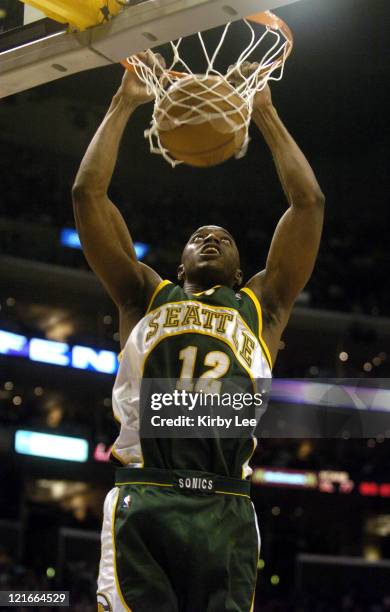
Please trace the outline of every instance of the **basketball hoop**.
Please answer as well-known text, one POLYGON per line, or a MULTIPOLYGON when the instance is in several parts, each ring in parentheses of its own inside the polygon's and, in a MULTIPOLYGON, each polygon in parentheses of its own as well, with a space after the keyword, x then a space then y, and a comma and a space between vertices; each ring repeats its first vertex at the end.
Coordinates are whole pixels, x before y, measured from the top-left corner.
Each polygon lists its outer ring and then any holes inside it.
POLYGON ((161 132, 186 125, 199 125, 211 120, 224 118, 232 134, 243 134, 234 153, 236 158, 244 157, 249 141, 248 131, 252 113, 254 96, 271 80, 277 81, 282 79, 285 61, 293 49, 293 35, 286 23, 269 11, 247 17, 243 22, 248 29, 250 41, 234 64, 224 73, 216 68, 216 60, 225 41, 232 23, 226 24, 219 42, 212 56, 209 55, 202 33, 198 33, 199 42, 206 61, 206 71, 202 74, 195 74, 180 54, 182 38, 170 43, 173 54, 172 63, 167 67, 163 66, 156 56, 156 62, 151 66, 147 65, 135 55, 120 62, 125 68, 136 73, 139 79, 145 83, 148 93, 155 96, 154 109, 150 128, 145 133, 145 138, 149 139, 151 153, 161 154, 173 167, 182 162, 172 156, 171 152, 161 142, 161 132), (251 57, 258 47, 268 41, 271 44, 260 60, 251 57), (244 74, 242 70, 243 64, 250 59, 258 64, 252 73, 244 74), (196 93, 187 94, 185 88, 189 80, 198 82, 199 87, 196 93), (226 88, 234 89, 234 104, 226 104, 226 88), (177 94, 182 88, 184 94, 178 103, 177 94), (180 114, 171 111, 179 107, 183 110, 180 114), (181 65, 185 70, 179 71, 173 69, 181 65), (262 31, 258 31, 257 25, 263 26, 262 31))

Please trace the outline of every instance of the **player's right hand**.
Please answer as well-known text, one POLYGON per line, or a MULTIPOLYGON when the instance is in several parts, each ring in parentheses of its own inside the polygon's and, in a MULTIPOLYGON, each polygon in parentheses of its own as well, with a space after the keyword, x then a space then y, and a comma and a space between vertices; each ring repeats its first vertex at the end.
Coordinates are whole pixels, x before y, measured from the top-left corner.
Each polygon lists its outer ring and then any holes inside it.
MULTIPOLYGON (((154 95, 149 93, 146 86, 142 80, 138 78, 137 74, 131 70, 126 69, 119 89, 119 93, 137 106, 148 102, 154 99, 154 95)), ((148 51, 137 54, 137 58, 146 65, 150 67, 156 67, 155 70, 157 75, 162 72, 165 67, 165 60, 160 54, 156 54, 149 50, 148 51)))

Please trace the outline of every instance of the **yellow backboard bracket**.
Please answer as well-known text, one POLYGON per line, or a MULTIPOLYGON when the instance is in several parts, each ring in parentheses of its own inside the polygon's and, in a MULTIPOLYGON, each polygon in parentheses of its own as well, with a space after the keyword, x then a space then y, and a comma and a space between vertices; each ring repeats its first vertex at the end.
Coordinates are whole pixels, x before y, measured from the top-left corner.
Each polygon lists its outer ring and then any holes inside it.
POLYGON ((40 11, 49 18, 60 23, 69 24, 69 29, 74 30, 83 31, 88 28, 105 23, 120 12, 123 8, 123 4, 115 0, 83 0, 81 3, 80 0, 19 0, 22 2, 31 6, 40 11))

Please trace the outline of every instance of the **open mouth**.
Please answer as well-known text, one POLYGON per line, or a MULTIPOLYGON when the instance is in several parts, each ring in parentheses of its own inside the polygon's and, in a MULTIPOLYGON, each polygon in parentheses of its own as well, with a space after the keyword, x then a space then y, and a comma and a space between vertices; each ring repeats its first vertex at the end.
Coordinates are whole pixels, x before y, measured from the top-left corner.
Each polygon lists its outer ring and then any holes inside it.
POLYGON ((219 249, 215 246, 212 246, 210 245, 203 248, 202 247, 201 254, 215 255, 219 255, 221 254, 219 249))

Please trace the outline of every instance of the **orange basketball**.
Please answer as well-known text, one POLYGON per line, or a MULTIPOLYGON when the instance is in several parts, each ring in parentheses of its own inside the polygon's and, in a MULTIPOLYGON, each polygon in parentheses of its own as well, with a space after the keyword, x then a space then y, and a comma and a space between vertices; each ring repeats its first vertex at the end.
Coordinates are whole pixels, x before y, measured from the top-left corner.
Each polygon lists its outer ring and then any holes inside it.
POLYGON ((218 165, 231 157, 242 148, 246 135, 246 121, 248 117, 248 108, 243 100, 232 86, 220 78, 215 76, 204 78, 190 76, 182 79, 172 85, 163 98, 156 112, 156 119, 161 145, 168 150, 172 157, 189 165, 197 167, 206 167, 218 165), (181 123, 184 121, 191 121, 191 123, 181 123))

